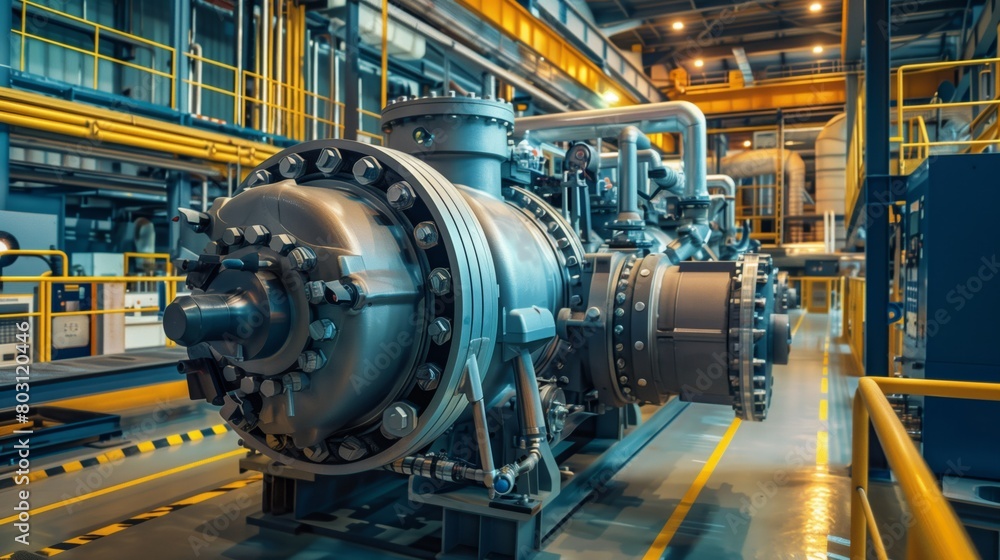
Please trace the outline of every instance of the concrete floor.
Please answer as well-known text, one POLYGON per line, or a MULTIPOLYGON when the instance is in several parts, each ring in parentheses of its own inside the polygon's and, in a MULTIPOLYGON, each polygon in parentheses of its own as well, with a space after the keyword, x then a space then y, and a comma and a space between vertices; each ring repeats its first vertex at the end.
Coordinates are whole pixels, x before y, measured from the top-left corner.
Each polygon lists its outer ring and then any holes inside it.
MULTIPOLYGON (((707 405, 690 405, 544 544, 545 557, 586 560, 613 557, 627 559, 845 558, 848 554, 850 397, 856 384, 848 349, 830 336, 831 318, 825 315, 805 315, 797 332, 789 365, 775 367, 774 396, 768 419, 762 423, 734 423, 730 409, 707 405)), ((54 506, 32 516, 31 550, 39 550, 110 525, 102 538, 86 539, 58 556, 62 559, 114 558, 171 559, 183 558, 288 559, 403 558, 345 542, 305 535, 295 537, 246 526, 244 516, 260 511, 261 484, 255 481, 235 490, 202 495, 203 501, 167 511, 157 509, 248 476, 237 473, 236 437, 231 433, 130 457, 114 465, 102 465, 31 483, 31 507, 54 506), (132 526, 113 526, 135 516, 150 518, 132 526)), ((218 423, 217 416, 207 407, 156 425, 146 440, 218 423)), ((11 518, 0 521, 0 549, 10 551, 15 531, 11 518)), ((0 503, 13 503, 15 487, 0 492, 0 503)), ((793 325, 802 313, 794 312, 793 325)))

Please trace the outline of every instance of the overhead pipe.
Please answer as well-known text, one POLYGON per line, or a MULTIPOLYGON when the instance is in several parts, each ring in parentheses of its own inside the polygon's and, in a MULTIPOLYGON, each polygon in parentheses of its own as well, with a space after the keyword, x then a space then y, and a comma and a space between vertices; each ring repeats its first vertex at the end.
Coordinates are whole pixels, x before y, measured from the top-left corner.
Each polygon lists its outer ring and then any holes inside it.
POLYGON ((627 126, 635 126, 645 134, 664 133, 678 133, 682 135, 684 172, 686 181, 683 197, 687 200, 708 200, 707 182, 707 128, 704 114, 696 105, 685 101, 672 101, 659 103, 554 114, 519 118, 515 123, 515 137, 520 137, 529 130, 533 139, 540 141, 568 141, 615 137, 627 126))
POLYGON ((616 224, 642 224, 643 220, 638 208, 638 199, 639 167, 637 155, 637 149, 650 150, 650 141, 637 127, 629 125, 623 128, 618 136, 619 155, 618 159, 619 173, 619 212, 616 224))
MULTIPOLYGON (((647 164, 649 173, 655 176, 649 178, 660 187, 673 191, 679 187, 683 188, 681 176, 672 168, 663 164, 661 156, 657 149, 637 149, 637 159, 640 164, 647 164)), ((619 152, 601 152, 600 157, 600 169, 618 167, 619 152)))

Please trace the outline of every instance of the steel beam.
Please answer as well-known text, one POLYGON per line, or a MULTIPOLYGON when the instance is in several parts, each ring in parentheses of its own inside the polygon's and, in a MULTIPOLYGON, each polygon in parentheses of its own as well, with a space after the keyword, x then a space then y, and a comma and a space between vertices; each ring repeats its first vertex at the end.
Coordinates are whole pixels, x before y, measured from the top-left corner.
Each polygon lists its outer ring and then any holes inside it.
POLYGON ((359 0, 348 0, 347 4, 345 34, 344 93, 344 124, 345 128, 343 138, 351 140, 358 140, 360 125, 360 116, 359 83, 360 77, 359 60, 361 53, 360 49, 359 20, 359 0))
MULTIPOLYGON (((0 88, 9 88, 11 81, 10 71, 11 63, 11 45, 13 37, 9 33, 12 26, 12 0, 0 0, 0 29, 8 30, 8 39, 0 40, 0 88)), ((10 134, 8 125, 0 124, 0 211, 7 210, 10 187, 10 134)))
POLYGON ((866 0, 865 15, 865 92, 866 96, 865 119, 866 210, 867 232, 865 247, 866 268, 865 333, 865 347, 864 358, 866 375, 886 376, 888 348, 889 236, 890 173, 890 58, 891 28, 883 23, 891 20, 889 0, 866 0))

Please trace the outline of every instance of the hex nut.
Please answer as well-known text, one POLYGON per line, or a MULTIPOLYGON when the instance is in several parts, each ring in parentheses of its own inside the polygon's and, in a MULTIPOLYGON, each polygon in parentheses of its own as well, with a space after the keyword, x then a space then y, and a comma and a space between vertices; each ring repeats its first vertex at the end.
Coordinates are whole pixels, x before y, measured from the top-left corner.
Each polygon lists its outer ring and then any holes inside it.
POLYGON ((428 333, 436 344, 442 345, 450 340, 452 332, 450 321, 446 318, 442 317, 438 317, 432 321, 428 327, 428 333))
POLYGON ((344 461, 354 461, 362 458, 367 454, 367 450, 362 442, 357 438, 349 435, 341 444, 338 449, 338 454, 344 461))
POLYGON ((386 197, 390 206, 398 210, 405 210, 411 208, 415 201, 416 197, 411 186, 405 180, 392 184, 387 190, 386 197))
POLYGON ((372 156, 365 156, 356 162, 353 167, 352 171, 356 181, 362 185, 368 185, 377 182, 381 177, 383 173, 383 169, 380 163, 372 156))
POLYGON ((274 379, 267 379, 260 383, 260 393, 265 397, 273 397, 283 393, 283 386, 280 380, 274 379))
POLYGON ((324 301, 325 285, 323 281, 311 281, 304 284, 304 294, 309 303, 314 305, 322 303, 324 301))
POLYGON ((297 241, 294 236, 287 234, 280 234, 276 235, 273 235, 270 241, 269 246, 271 250, 282 255, 287 255, 293 248, 294 250, 297 241))
POLYGON ((338 172, 342 166, 343 160, 340 151, 335 148, 323 148, 317 158, 316 163, 317 168, 322 172, 326 174, 333 174, 338 172))
POLYGON ((426 221, 418 224, 414 229, 414 238, 419 248, 428 249, 437 245, 439 241, 439 234, 436 225, 432 222, 426 221))
POLYGON ((290 251, 288 257, 293 268, 300 271, 308 271, 315 267, 317 261, 317 257, 314 251, 308 247, 300 246, 290 251))
POLYGON ((251 188, 271 182, 271 174, 266 170, 257 170, 248 177, 246 184, 246 188, 251 188))
POLYGON ((433 390, 438 387, 442 373, 441 369, 436 364, 430 363, 426 363, 419 366, 416 371, 417 386, 421 389, 427 391, 433 390))
POLYGON ((431 292, 437 295, 444 295, 451 291, 452 278, 449 270, 445 268, 436 268, 429 274, 428 281, 431 292))
POLYGON ((309 326, 309 333, 311 338, 315 341, 320 342, 330 340, 336 335, 337 329, 336 325, 331 320, 324 318, 313 321, 309 326))
POLYGON ((311 373, 320 369, 326 365, 327 359, 322 351, 314 350, 308 350, 299 355, 298 360, 298 364, 300 369, 307 373, 311 373))
POLYGON ((260 378, 249 376, 243 378, 240 382, 240 390, 247 395, 255 393, 259 391, 261 386, 260 378))
POLYGON ((241 245, 244 241, 244 234, 242 229, 238 227, 232 227, 225 230, 222 235, 222 243, 228 246, 241 245))
POLYGON ((264 245, 269 243, 271 234, 268 228, 262 225, 252 225, 244 231, 244 238, 247 243, 253 245, 264 245))
POLYGON ((323 462, 330 457, 330 453, 329 449, 325 443, 321 442, 322 443, 302 449, 303 454, 311 461, 319 463, 319 462, 323 462))
POLYGON ((239 378, 240 374, 239 370, 235 366, 231 365, 228 365, 223 368, 223 375, 224 379, 228 382, 235 382, 239 378))
POLYGON ((279 163, 279 173, 284 177, 290 179, 294 179, 300 176, 304 170, 305 166, 305 163, 301 156, 297 154, 289 154, 281 159, 279 163))
POLYGON ((413 405, 407 402, 401 401, 392 404, 383 412, 381 430, 387 437, 400 438, 407 436, 415 430, 417 426, 417 410, 413 405))

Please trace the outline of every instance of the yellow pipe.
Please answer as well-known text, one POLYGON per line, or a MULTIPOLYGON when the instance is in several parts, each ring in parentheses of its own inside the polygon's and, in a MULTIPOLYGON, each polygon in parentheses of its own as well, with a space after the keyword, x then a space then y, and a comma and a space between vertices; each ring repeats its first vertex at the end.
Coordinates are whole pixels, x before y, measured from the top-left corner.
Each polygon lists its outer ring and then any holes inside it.
POLYGON ((132 308, 110 309, 79 311, 58 312, 54 312, 50 315, 53 317, 91 316, 113 314, 139 313, 144 312, 156 312, 160 311, 160 307, 145 307, 143 308, 132 308))
POLYGON ((382 38, 381 45, 382 49, 381 58, 381 107, 387 107, 388 87, 388 19, 389 15, 388 6, 388 0, 382 0, 381 7, 382 13, 381 30, 382 38))
POLYGON ((852 560, 866 560, 867 536, 867 527, 863 520, 865 514, 861 496, 856 489, 867 489, 868 485, 869 445, 869 415, 859 391, 855 396, 853 405, 852 424, 852 451, 851 486, 855 491, 851 493, 850 555, 852 560))
POLYGON ((864 509, 867 524, 872 536, 872 541, 876 556, 880 560, 888 560, 888 558, 875 517, 870 505, 867 495, 864 489, 859 487, 855 490, 860 494, 862 505, 864 509))
POLYGON ((39 257, 52 256, 59 256, 62 260, 62 269, 64 272, 68 269, 70 262, 66 253, 60 250, 48 249, 50 250, 19 250, 0 250, 0 256, 8 255, 23 256, 35 256, 39 257))

